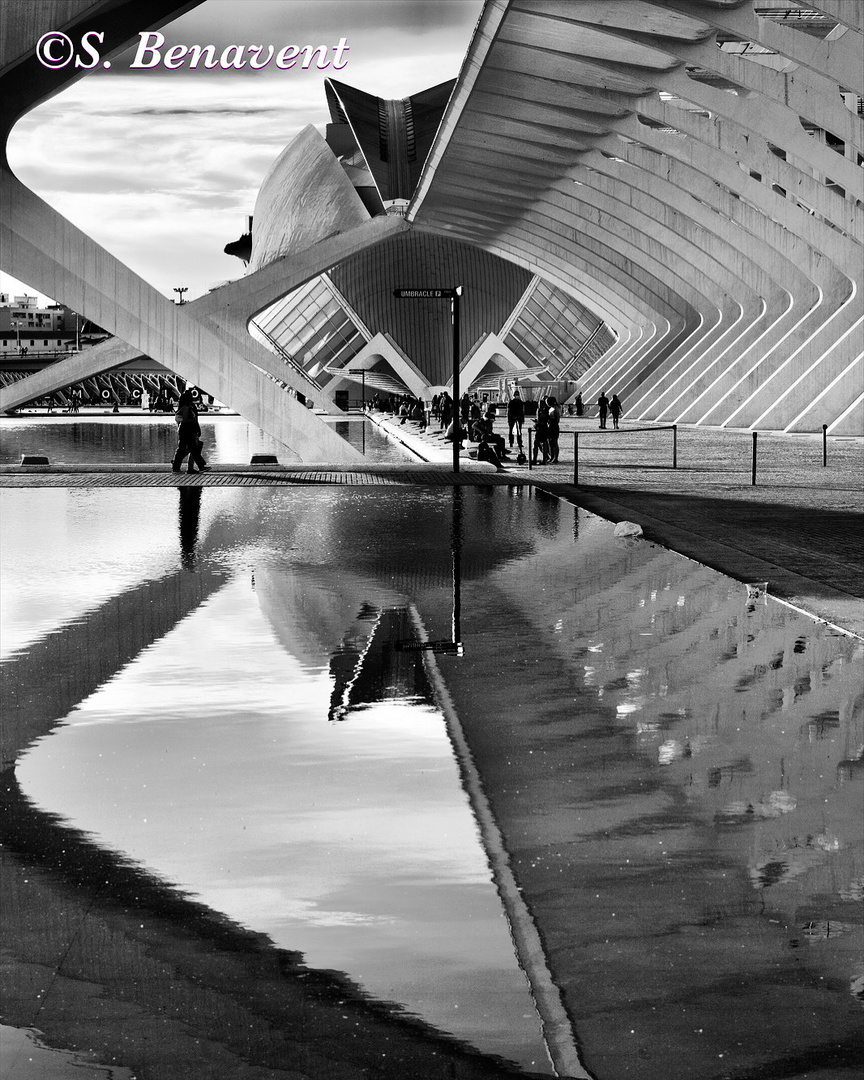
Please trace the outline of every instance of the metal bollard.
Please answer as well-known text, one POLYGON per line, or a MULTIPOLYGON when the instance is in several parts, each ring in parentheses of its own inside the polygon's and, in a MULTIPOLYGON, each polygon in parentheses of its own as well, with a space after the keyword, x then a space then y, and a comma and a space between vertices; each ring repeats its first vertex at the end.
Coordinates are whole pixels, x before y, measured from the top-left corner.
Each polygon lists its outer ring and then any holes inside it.
POLYGON ((757 449, 757 441, 758 433, 754 431, 752 434, 752 461, 751 482, 751 486, 755 486, 756 484, 757 449))
POLYGON ((578 486, 579 445, 578 441, 579 435, 578 431, 574 431, 574 476, 573 480, 574 486, 578 486))
POLYGON ((822 460, 823 467, 827 467, 827 425, 823 423, 822 427, 822 431, 823 455, 823 462, 822 460))
POLYGON ((528 468, 530 472, 532 468, 532 429, 528 428, 528 468))
POLYGON ((672 425, 673 435, 673 463, 672 465, 673 469, 677 469, 677 424, 672 425))

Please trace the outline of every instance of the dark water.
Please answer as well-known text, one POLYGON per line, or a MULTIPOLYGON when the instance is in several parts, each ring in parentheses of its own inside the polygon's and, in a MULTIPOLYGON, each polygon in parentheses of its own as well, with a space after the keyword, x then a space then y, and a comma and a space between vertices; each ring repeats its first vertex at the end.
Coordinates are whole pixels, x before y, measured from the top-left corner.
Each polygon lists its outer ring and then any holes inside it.
MULTIPOLYGON (((146 416, 100 417, 83 414, 76 417, 57 415, 47 418, 0 418, 0 464, 19 464, 22 454, 46 454, 52 464, 98 464, 171 462, 177 443, 176 426, 171 416, 146 416)), ((290 450, 238 416, 209 416, 205 414, 200 419, 205 458, 214 464, 247 464, 254 453, 273 453, 285 465, 298 459, 290 450)), ((337 432, 374 462, 416 460, 397 443, 387 439, 372 422, 353 419, 331 422, 337 432)))
MULTIPOLYGON (((12 1006, 26 997, 33 946, 21 927, 34 902, 51 925, 71 919, 85 869, 60 871, 64 859, 94 865, 119 899, 82 894, 80 978, 99 987, 109 1014, 126 999, 108 975, 127 961, 137 902, 147 953, 190 973, 204 939, 172 930, 223 913, 233 925, 267 935, 273 949, 300 950, 310 970, 344 972, 346 999, 394 1002, 426 1024, 424 1062, 402 1075, 433 1076, 437 1032, 522 1071, 550 1071, 540 1025, 560 1075, 700 1080, 720 1076, 853 1075, 860 1051, 864 877, 861 771, 864 725, 862 645, 697 564, 642 541, 615 540, 611 525, 549 497, 519 489, 4 490, 1 495, 4 672, 14 690, 10 734, 23 748, 4 818, 13 902, 4 906, 8 941, 22 941, 11 960, 12 1006), (97 915, 107 929, 85 936, 97 915)), ((166 1014, 156 998, 141 990, 136 1030, 103 1023, 91 1043, 103 1060, 139 1069, 166 1014)), ((39 1010, 43 1031, 59 1033, 75 1005, 63 985, 39 1010)), ((202 1046, 223 1021, 203 1001, 185 1013, 202 1046)), ((201 961, 185 994, 220 977, 201 961)), ((236 929, 231 956, 244 952, 236 929)))

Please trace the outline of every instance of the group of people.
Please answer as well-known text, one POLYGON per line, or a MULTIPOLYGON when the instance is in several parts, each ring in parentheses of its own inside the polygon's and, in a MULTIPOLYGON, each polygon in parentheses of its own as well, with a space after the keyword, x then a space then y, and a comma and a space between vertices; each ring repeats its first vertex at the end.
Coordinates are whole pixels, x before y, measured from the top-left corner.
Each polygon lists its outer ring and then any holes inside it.
POLYGON ((426 425, 426 407, 422 399, 406 394, 399 396, 394 395, 381 397, 377 392, 370 400, 369 405, 372 410, 387 412, 394 416, 399 416, 401 425, 408 420, 418 421, 423 429, 426 425))
MULTIPOLYGON (((496 403, 479 400, 477 395, 466 392, 458 400, 458 422, 460 446, 467 440, 478 444, 477 458, 492 462, 498 469, 514 448, 518 448, 516 460, 521 464, 526 460, 523 444, 523 428, 526 421, 526 403, 516 389, 507 403, 507 439, 493 430, 497 411, 496 403)), ((444 439, 455 439, 457 413, 451 396, 446 390, 433 396, 428 406, 420 399, 407 395, 380 400, 376 394, 371 403, 373 408, 382 409, 400 417, 401 425, 411 420, 419 423, 423 431, 430 422, 436 423, 444 439)), ((532 464, 554 464, 559 461, 560 449, 559 444, 562 409, 555 396, 542 396, 537 403, 533 431, 532 464)), ((614 429, 618 429, 623 407, 617 393, 608 398, 602 390, 597 402, 600 429, 606 429, 610 415, 614 429)), ((567 407, 568 415, 584 416, 586 408, 580 391, 567 407)))

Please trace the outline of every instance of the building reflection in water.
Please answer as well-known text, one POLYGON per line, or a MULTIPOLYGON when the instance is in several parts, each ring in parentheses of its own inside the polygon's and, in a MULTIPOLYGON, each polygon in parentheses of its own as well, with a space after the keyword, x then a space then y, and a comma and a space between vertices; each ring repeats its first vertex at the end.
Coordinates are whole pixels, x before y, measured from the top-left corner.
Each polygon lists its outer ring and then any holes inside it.
MULTIPOLYGON (((35 690, 45 665, 65 655, 69 672, 93 634, 60 626, 49 656, 41 643, 10 666, 20 745, 44 737, 17 765, 30 808, 10 784, 8 820, 34 841, 11 837, 10 852, 25 859, 14 879, 24 947, 12 970, 32 962, 26 919, 54 910, 60 936, 78 868, 65 868, 58 851, 76 851, 59 813, 84 831, 94 852, 129 851, 175 899, 159 860, 173 858, 187 892, 225 887, 208 909, 243 912, 272 939, 284 930, 287 909, 308 884, 295 837, 312 828, 326 863, 342 868, 364 835, 395 842, 380 876, 408 889, 424 835, 451 835, 452 813, 425 801, 419 778, 441 772, 439 758, 408 770, 399 741, 412 731, 428 739, 441 682, 459 719, 522 896, 543 935, 550 969, 593 1075, 696 1080, 715 1074, 719 1054, 742 1075, 778 1074, 783 1061, 848 1070, 860 1052, 860 909, 864 886, 861 836, 862 646, 767 598, 754 604, 742 586, 648 543, 616 543, 609 524, 560 503, 505 492, 314 489, 231 495, 217 517, 181 512, 181 556, 195 558, 197 574, 172 573, 117 596, 130 610, 159 593, 160 625, 134 627, 124 655, 41 704, 35 690), (303 775, 333 749, 339 752, 320 773, 342 786, 352 772, 360 787, 340 792, 339 814, 324 810, 321 780, 311 787, 303 775), (464 655, 430 655, 394 643, 465 639, 464 655), (374 761, 409 788, 404 812, 392 803, 374 761), (280 859, 271 847, 278 814, 292 801, 291 834, 279 835, 280 859), (36 880, 57 898, 33 909, 27 892, 36 880), (255 829, 250 861, 241 867, 242 833, 255 829), (179 588, 190 581, 201 589, 197 602, 179 588), (260 918, 273 891, 273 922, 260 918)), ((363 878, 321 894, 287 920, 298 928, 309 911, 363 915, 353 926, 307 926, 311 941, 334 932, 334 955, 351 955, 350 934, 369 942, 384 924, 363 878)), ((439 867, 428 894, 441 907, 446 850, 433 844, 426 854, 439 867)), ((96 953, 101 966, 80 968, 100 986, 120 960, 96 953)), ((85 907, 105 866, 97 861, 80 900, 85 907)), ((365 874, 377 869, 375 847, 360 847, 365 874)), ((103 637, 110 623, 96 610, 86 617, 103 637)), ((21 1021, 29 1023, 27 979, 21 978, 21 1021)))

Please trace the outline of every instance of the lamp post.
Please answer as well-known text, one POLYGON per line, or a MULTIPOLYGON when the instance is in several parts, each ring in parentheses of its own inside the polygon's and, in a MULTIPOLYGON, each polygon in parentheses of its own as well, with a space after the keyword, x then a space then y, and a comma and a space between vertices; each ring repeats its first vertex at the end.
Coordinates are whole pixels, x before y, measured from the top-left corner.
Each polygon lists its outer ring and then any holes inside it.
POLYGON ((180 300, 179 298, 178 304, 180 305, 184 304, 183 294, 188 291, 188 287, 174 287, 173 291, 179 294, 180 300))
POLYGON ((459 303, 463 293, 463 285, 445 289, 438 288, 430 289, 404 288, 394 289, 393 294, 396 298, 407 299, 449 299, 451 303, 453 370, 452 382, 453 392, 453 473, 459 473, 459 456, 461 443, 459 390, 460 338, 459 303))

